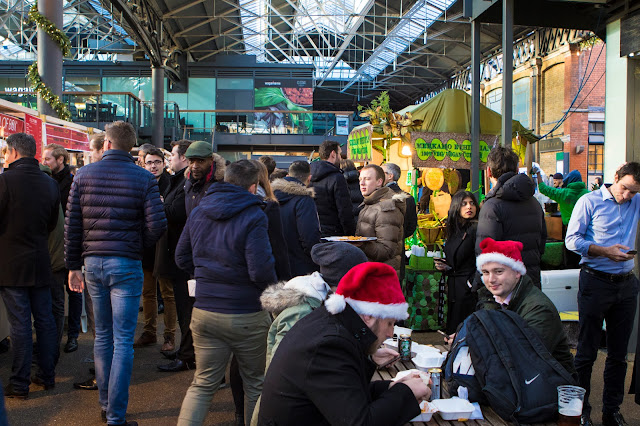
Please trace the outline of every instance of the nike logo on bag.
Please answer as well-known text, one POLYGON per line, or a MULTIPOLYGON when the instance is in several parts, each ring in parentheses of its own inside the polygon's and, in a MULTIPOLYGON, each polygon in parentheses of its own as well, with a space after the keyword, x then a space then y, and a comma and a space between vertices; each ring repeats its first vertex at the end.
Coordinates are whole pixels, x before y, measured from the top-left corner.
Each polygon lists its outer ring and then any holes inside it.
POLYGON ((530 384, 540 376, 540 374, 537 375, 533 378, 529 380, 525 380, 525 384, 528 385, 530 384))

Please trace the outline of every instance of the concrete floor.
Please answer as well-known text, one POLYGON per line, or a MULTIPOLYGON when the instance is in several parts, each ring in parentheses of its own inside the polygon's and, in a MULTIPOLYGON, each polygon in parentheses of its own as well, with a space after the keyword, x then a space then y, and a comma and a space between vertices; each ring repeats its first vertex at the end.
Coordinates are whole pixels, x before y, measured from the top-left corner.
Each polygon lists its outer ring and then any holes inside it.
MULTIPOLYGON (((61 353, 60 361, 57 370, 56 389, 47 392, 32 384, 29 399, 24 401, 12 399, 5 399, 10 425, 14 426, 51 425, 101 425, 97 391, 83 391, 73 389, 73 382, 85 380, 89 376, 88 370, 92 365, 89 361, 92 356, 92 335, 84 334, 79 338, 80 350, 70 354, 61 353)), ((128 419, 137 421, 141 425, 163 426, 176 424, 181 404, 184 396, 193 376, 193 371, 174 373, 159 373, 155 365, 166 362, 159 352, 161 343, 151 347, 136 349, 128 412, 128 419)), ((230 426, 234 424, 234 409, 230 389, 226 388, 216 393, 205 425, 230 426)), ((594 369, 594 380, 591 399, 594 414, 599 413, 601 409, 602 375, 606 354, 601 351, 594 369)), ((634 403, 632 395, 626 395, 622 410, 630 426, 640 426, 640 407, 634 403)), ((0 355, 0 377, 5 385, 10 375, 11 351, 0 355)), ((428 332, 414 332, 414 340, 421 343, 439 343, 443 340, 439 334, 428 332)), ((140 314, 137 337, 142 330, 142 318, 140 314)), ((600 423, 599 415, 594 415, 595 425, 600 423)), ((626 381, 626 390, 630 381, 630 372, 626 381)), ((629 362, 629 369, 633 368, 633 362, 629 362)), ((633 355, 628 359, 633 360, 633 355)))

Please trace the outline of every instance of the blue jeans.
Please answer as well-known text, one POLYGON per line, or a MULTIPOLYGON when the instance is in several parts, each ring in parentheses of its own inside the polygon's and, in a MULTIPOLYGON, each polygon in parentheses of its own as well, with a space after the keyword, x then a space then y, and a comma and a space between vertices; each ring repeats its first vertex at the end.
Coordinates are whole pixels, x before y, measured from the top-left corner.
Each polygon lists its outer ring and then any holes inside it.
POLYGON ((128 401, 133 362, 133 345, 143 281, 143 275, 141 261, 120 257, 108 257, 89 256, 84 259, 85 273, 85 282, 93 304, 96 334, 94 345, 94 358, 100 405, 107 413, 108 424, 124 424, 128 401))
POLYGON ((8 426, 8 422, 7 418, 6 411, 4 404, 4 396, 2 383, 0 380, 0 426, 8 426))
POLYGON ((48 385, 55 383, 55 366, 57 335, 56 326, 52 311, 51 291, 49 286, 41 287, 0 287, 0 292, 6 307, 10 328, 11 344, 13 348, 13 354, 12 373, 9 381, 17 391, 28 391, 31 380, 31 369, 33 350, 32 329, 31 316, 33 315, 37 341, 37 354, 40 378, 48 385))

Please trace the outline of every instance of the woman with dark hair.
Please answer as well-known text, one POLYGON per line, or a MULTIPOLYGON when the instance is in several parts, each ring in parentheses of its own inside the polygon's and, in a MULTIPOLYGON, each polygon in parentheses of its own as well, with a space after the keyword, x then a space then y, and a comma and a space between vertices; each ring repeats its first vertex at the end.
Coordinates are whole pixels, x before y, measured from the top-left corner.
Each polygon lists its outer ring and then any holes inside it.
POLYGON ((446 241, 444 249, 446 257, 446 262, 436 260, 435 267, 447 275, 448 295, 448 307, 447 334, 455 333, 460 323, 475 310, 476 294, 472 292, 471 286, 476 272, 476 260, 475 255, 477 220, 480 209, 474 194, 468 191, 459 191, 452 198, 445 229, 446 241))

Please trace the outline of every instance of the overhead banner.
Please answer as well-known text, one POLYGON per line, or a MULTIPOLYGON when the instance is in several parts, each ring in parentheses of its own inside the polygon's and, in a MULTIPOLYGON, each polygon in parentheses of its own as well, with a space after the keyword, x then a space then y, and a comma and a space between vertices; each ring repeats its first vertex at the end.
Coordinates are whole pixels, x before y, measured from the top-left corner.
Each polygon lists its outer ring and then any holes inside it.
POLYGON ((47 123, 46 126, 46 144, 56 143, 67 149, 71 150, 90 151, 88 134, 80 131, 47 123))
MULTIPOLYGON (((411 132, 412 148, 412 161, 414 167, 433 167, 463 169, 471 169, 471 134, 449 133, 439 132, 435 133, 417 132, 411 132)), ((498 135, 480 135, 480 169, 485 169, 487 157, 492 147, 500 141, 498 135)))
POLYGON ((360 127, 353 130, 348 136, 348 157, 355 162, 363 162, 372 161, 372 138, 373 126, 369 125, 370 126, 360 127))

